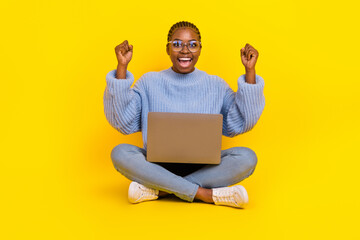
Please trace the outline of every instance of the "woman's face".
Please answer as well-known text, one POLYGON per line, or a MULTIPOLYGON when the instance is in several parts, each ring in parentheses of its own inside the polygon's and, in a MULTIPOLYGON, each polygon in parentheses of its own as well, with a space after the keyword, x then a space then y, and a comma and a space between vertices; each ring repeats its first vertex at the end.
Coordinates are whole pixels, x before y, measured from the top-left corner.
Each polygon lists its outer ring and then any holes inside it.
MULTIPOLYGON (((201 48, 196 52, 190 52, 187 46, 185 46, 178 52, 173 50, 171 44, 167 44, 167 54, 169 55, 173 65, 172 69, 178 73, 189 73, 193 71, 200 55, 201 48)), ((179 28, 174 32, 170 41, 180 40, 184 43, 189 43, 189 41, 194 40, 199 41, 199 36, 195 31, 190 28, 184 27, 186 28, 179 28)))

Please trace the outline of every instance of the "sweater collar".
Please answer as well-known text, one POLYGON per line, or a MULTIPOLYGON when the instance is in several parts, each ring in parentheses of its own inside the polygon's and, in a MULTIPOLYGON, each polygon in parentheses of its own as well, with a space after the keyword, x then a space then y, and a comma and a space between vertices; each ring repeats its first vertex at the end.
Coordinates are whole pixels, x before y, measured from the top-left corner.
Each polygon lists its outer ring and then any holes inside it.
POLYGON ((193 71, 190 73, 188 73, 184 74, 175 72, 172 68, 171 66, 169 69, 165 70, 166 75, 170 77, 168 78, 174 79, 175 81, 191 83, 189 82, 195 82, 200 79, 199 78, 202 72, 195 67, 194 71, 193 71))

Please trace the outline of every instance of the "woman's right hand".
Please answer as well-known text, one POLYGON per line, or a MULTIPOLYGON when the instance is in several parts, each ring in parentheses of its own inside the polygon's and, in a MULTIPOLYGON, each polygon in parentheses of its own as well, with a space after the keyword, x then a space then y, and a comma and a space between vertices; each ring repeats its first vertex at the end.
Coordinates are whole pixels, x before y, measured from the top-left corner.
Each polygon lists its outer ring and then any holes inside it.
POLYGON ((128 63, 131 61, 133 52, 133 46, 128 44, 128 41, 126 40, 114 48, 117 57, 118 63, 118 65, 121 66, 127 67, 128 63))

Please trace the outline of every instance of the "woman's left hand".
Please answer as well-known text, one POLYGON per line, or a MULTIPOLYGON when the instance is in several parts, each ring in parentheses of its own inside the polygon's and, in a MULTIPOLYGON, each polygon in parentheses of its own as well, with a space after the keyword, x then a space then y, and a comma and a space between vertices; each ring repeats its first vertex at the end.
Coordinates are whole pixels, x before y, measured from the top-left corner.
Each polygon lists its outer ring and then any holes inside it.
POLYGON ((241 57, 242 63, 245 67, 246 71, 251 71, 255 70, 255 65, 257 61, 258 57, 259 54, 257 50, 249 44, 247 43, 244 48, 241 49, 241 57))

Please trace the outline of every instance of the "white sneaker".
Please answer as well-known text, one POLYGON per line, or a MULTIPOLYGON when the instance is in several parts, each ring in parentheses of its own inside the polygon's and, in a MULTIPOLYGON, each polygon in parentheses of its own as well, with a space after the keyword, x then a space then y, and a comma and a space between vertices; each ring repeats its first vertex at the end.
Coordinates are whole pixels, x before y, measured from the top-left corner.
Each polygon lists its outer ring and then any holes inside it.
POLYGON ((150 200, 154 200, 158 198, 159 190, 157 190, 146 187, 143 185, 133 181, 133 182, 130 183, 128 193, 128 200, 132 203, 137 203, 150 200))
POLYGON ((213 200, 216 205, 223 205, 230 206, 238 208, 243 208, 248 202, 248 196, 246 191, 244 187, 240 185, 236 185, 231 187, 213 188, 213 197, 212 195, 213 200))

